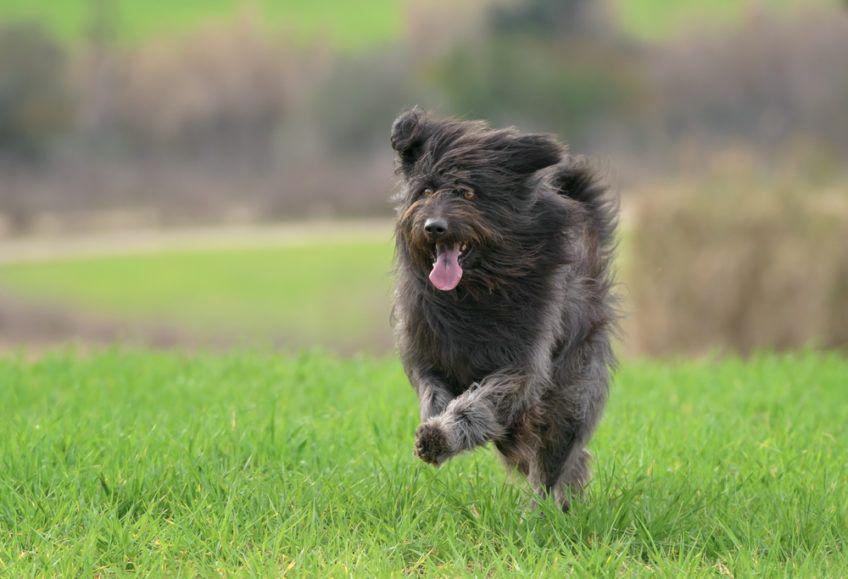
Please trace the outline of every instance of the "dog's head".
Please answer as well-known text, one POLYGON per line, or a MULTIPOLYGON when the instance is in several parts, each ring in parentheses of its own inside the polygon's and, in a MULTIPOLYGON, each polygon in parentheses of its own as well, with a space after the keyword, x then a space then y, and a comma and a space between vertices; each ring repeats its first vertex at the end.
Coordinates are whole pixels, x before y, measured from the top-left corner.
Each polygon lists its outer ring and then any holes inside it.
MULTIPOLYGON (((402 187, 397 197, 398 203, 397 239, 400 253, 412 267, 428 273, 431 284, 441 291, 452 291, 464 279, 469 283, 486 272, 516 265, 504 263, 504 256, 511 244, 516 244, 518 231, 528 226, 528 209, 532 204, 533 187, 530 179, 536 172, 559 162, 564 154, 563 147, 551 136, 520 133, 513 129, 494 130, 481 121, 434 120, 418 107, 401 114, 394 122, 391 132, 391 145, 396 152, 402 187)), ((521 260, 520 255, 510 261, 521 260)))

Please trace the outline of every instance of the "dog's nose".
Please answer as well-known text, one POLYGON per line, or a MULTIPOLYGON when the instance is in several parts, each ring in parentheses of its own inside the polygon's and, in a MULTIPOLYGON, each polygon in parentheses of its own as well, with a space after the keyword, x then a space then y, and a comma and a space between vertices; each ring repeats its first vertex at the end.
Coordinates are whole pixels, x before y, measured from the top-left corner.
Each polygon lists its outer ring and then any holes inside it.
POLYGON ((447 231, 447 221, 442 218, 428 218, 425 223, 424 228, 427 233, 433 236, 438 237, 444 235, 447 231))

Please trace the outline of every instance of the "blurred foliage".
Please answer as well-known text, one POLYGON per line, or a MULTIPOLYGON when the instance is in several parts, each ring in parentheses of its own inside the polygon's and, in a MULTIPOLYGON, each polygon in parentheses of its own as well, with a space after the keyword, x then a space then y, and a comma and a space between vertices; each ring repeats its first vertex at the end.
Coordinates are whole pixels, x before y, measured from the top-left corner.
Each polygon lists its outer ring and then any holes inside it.
POLYGON ((822 146, 837 146, 848 152, 848 77, 844 60, 848 52, 848 10, 805 11, 790 19, 771 13, 755 13, 741 20, 736 28, 719 34, 693 34, 682 40, 666 44, 645 61, 652 88, 653 114, 645 117, 655 125, 654 131, 672 142, 696 138, 704 142, 714 139, 747 140, 764 156, 780 155, 787 145, 800 136, 816 139, 822 146))
POLYGON ((329 150, 336 155, 357 155, 384 147, 387 141, 388 128, 397 113, 412 102, 421 102, 422 96, 409 69, 409 61, 401 54, 388 53, 364 57, 349 57, 341 59, 323 82, 314 99, 308 104, 312 122, 329 150))
POLYGON ((118 129, 130 144, 147 148, 164 148, 171 154, 188 153, 193 156, 211 149, 225 155, 261 157, 270 153, 273 138, 283 118, 294 90, 291 86, 291 74, 296 65, 293 51, 286 43, 272 40, 261 33, 261 24, 255 14, 247 13, 237 18, 199 29, 183 38, 151 45, 134 51, 122 60, 113 88, 118 129))
POLYGON ((607 48, 579 43, 546 43, 526 37, 495 37, 477 46, 460 46, 436 68, 432 79, 445 93, 451 108, 466 117, 490 119, 494 124, 519 123, 528 128, 560 133, 576 146, 586 145, 592 129, 602 122, 607 122, 638 102, 639 82, 625 62, 607 48))
POLYGON ((65 57, 61 49, 42 27, 34 23, 12 23, 0 25, 0 153, 34 156, 42 154, 52 138, 72 125, 74 104, 67 82, 65 57))
MULTIPOLYGON (((73 231, 131 223, 133 227, 292 219, 307 215, 388 215, 393 176, 387 132, 398 110, 417 104, 448 114, 557 133, 577 152, 612 157, 621 182, 629 183, 624 206, 635 209, 625 281, 634 299, 627 343, 643 353, 701 352, 714 348, 748 351, 764 347, 788 348, 814 341, 830 347, 848 342, 848 268, 844 160, 848 151, 848 10, 834 1, 767 0, 670 3, 658 0, 532 0, 451 2, 447 0, 273 1, 54 0, 0 0, 0 61, 0 232, 73 231), (733 171, 716 178, 709 168, 729 152, 733 171), (35 17, 39 23, 7 21, 35 17)), ((116 302, 127 303, 127 273, 109 283, 116 302)), ((75 276, 65 270, 42 285, 58 288, 75 276)), ((180 280, 192 298, 210 288, 180 280)), ((91 284, 96 272, 85 272, 76 279, 91 284)), ((256 259, 257 283, 267 264, 256 259)), ((258 294, 244 306, 266 303, 258 294)), ((161 271, 184 270, 182 261, 161 271)), ((238 320, 252 315, 235 307, 238 320)), ((263 322, 267 307, 254 313, 263 322)))
POLYGON ((582 26, 586 24, 586 18, 594 3, 590 0, 527 0, 522 2, 493 6, 490 16, 494 31, 505 33, 515 33, 528 34, 539 37, 552 37, 579 32, 582 26))
POLYGON ((564 134, 575 146, 588 145, 592 131, 601 123, 608 123, 643 106, 644 84, 640 76, 640 63, 630 57, 593 3, 582 0, 534 0, 504 5, 495 4, 482 11, 482 24, 468 25, 454 40, 442 39, 432 26, 440 26, 449 13, 437 12, 429 18, 417 18, 412 25, 420 28, 421 41, 388 53, 376 53, 365 57, 340 59, 326 83, 316 93, 317 124, 324 128, 329 142, 342 153, 346 149, 361 152, 364 146, 383 146, 386 128, 397 111, 412 104, 432 106, 443 112, 488 119, 494 124, 512 124, 564 134))
POLYGON ((769 183, 751 173, 749 159, 745 157, 736 165, 747 169, 698 183, 688 182, 656 189, 640 203, 628 237, 628 258, 624 278, 630 300, 627 342, 642 355, 700 354, 715 350, 747 353, 764 349, 788 349, 813 345, 834 348, 848 348, 848 194, 844 180, 830 183, 783 174, 769 183))

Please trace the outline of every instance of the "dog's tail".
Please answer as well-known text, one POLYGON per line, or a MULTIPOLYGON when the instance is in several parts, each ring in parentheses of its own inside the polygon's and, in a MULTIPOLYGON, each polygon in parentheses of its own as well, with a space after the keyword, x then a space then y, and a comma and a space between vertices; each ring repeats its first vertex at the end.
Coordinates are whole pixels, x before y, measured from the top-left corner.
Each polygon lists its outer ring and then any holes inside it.
POLYGON ((589 159, 581 156, 574 156, 566 155, 564 159, 552 169, 549 177, 551 185, 562 195, 570 198, 582 204, 587 210, 597 233, 600 244, 604 249, 611 249, 615 243, 615 234, 618 221, 619 207, 618 199, 601 177, 599 172, 589 159))

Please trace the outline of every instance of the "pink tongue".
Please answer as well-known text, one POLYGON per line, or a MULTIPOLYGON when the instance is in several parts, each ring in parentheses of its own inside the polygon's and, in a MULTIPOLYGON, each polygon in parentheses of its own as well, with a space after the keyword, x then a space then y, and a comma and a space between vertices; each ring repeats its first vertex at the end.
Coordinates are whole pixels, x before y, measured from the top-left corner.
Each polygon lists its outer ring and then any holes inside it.
POLYGON ((460 253, 458 246, 437 250, 437 259, 429 276, 431 283, 438 289, 444 291, 449 291, 455 288, 458 284, 462 276, 463 271, 458 261, 460 253))

